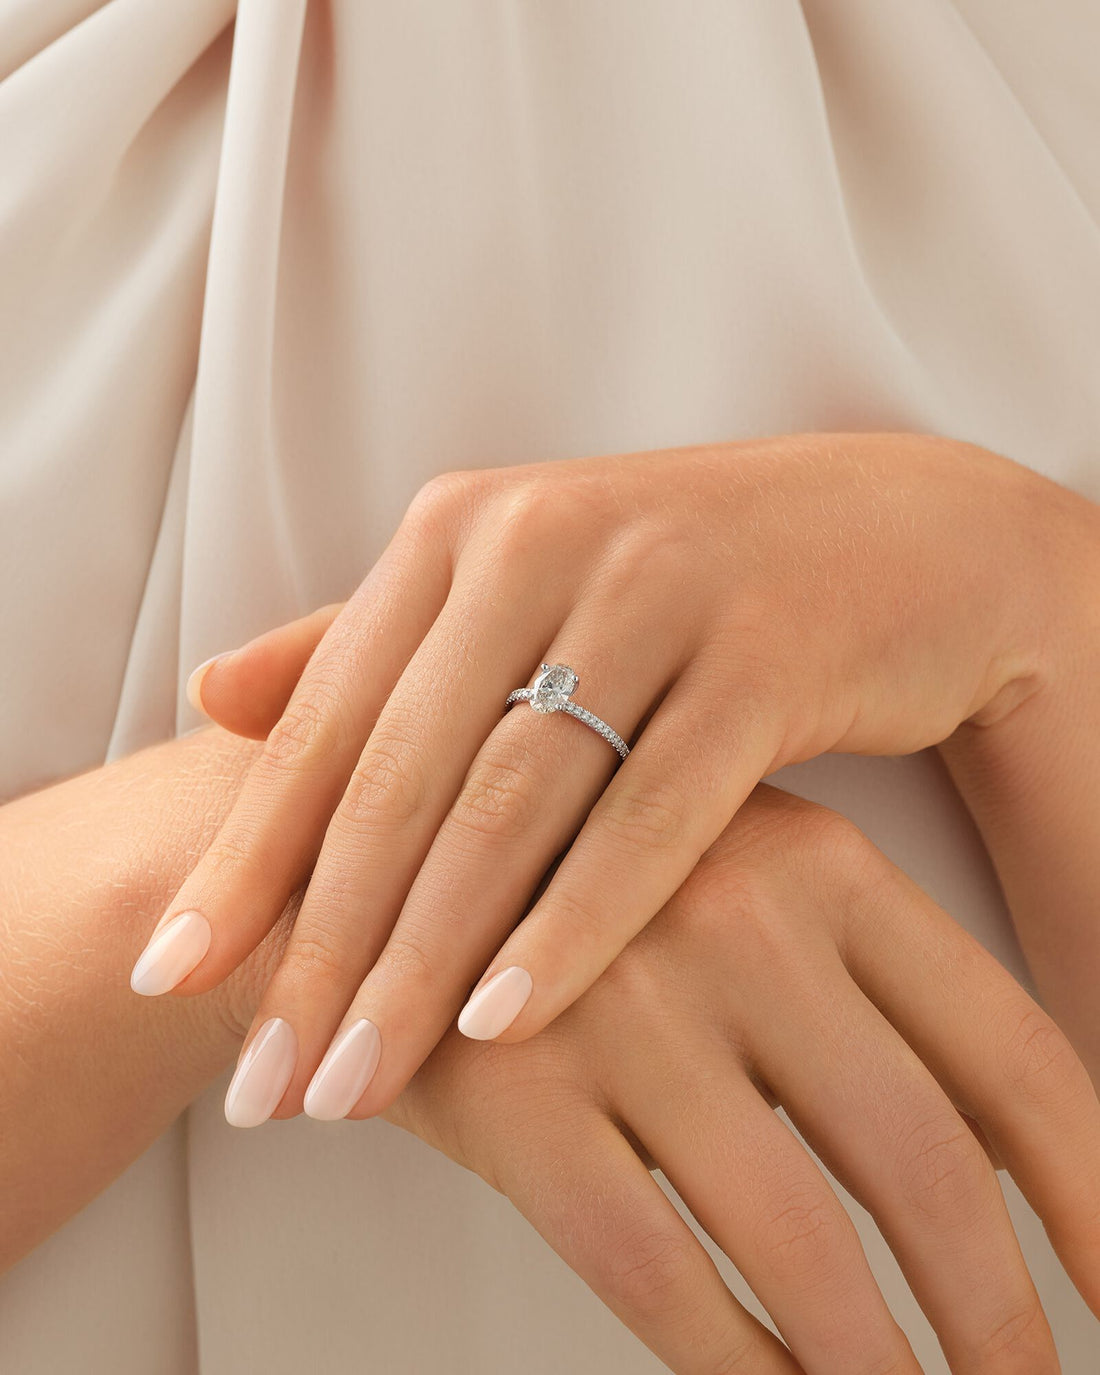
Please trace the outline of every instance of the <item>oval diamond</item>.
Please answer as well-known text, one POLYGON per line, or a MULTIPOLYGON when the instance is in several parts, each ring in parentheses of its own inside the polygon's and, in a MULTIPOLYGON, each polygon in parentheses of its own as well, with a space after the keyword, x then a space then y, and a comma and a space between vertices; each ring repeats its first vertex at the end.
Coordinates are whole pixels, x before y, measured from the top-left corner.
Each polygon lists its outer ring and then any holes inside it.
POLYGON ((566 665, 556 664, 545 668, 535 679, 530 704, 534 709, 543 712, 548 712, 558 709, 575 689, 579 680, 577 674, 566 665))

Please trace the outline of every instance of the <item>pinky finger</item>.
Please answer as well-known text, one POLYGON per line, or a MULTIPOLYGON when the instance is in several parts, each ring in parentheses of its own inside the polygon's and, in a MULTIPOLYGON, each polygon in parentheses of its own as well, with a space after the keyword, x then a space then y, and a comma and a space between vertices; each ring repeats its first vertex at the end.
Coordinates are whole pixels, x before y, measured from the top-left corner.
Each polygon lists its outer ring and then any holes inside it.
POLYGON ((574 1120, 559 1141, 543 1131, 539 1137, 547 1168, 528 1158, 501 1185, 521 1213, 623 1323, 678 1375, 713 1375, 717 1370, 732 1375, 802 1375, 802 1369, 784 1344, 735 1299, 708 1254, 619 1129, 606 1117, 595 1115, 582 1133, 574 1120), (550 1170, 556 1186, 549 1190, 545 1183, 550 1170))
POLYGON ((318 643, 346 603, 333 603, 258 635, 238 649, 221 654, 195 667, 187 682, 187 697, 193 707, 233 734, 263 740, 283 714, 296 685, 318 643))

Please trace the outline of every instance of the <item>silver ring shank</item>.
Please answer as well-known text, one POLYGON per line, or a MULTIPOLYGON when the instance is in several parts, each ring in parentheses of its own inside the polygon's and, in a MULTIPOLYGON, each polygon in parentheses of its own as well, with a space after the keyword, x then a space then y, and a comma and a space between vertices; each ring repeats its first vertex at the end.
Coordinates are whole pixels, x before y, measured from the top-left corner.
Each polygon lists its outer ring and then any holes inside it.
MULTIPOLYGON (((630 748, 620 736, 609 726, 593 713, 568 699, 554 706, 553 710, 566 712, 594 730, 616 749, 622 759, 626 758, 630 748)), ((530 701, 535 695, 535 688, 521 688, 511 692, 506 700, 505 710, 517 701, 530 701)))

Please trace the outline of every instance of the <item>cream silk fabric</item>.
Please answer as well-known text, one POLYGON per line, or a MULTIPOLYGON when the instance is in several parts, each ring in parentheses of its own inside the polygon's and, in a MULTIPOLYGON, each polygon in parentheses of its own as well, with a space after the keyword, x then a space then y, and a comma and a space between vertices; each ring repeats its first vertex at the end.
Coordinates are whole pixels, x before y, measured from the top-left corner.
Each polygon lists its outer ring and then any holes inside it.
MULTIPOLYGON (((1100 499, 1100 9, 1094 0, 414 0, 111 0, 0 0, 0 795, 10 796, 196 726, 183 683, 199 660, 354 589, 425 479, 440 471, 803 430, 912 429, 976 440, 1100 499)), ((6 1375, 156 1375, 321 1372, 636 1375, 661 1368, 506 1203, 478 1179, 387 1124, 289 1122, 241 1133, 222 1120, 223 1079, 99 1198, 0 1281, 0 1370, 6 1375)), ((897 759, 828 758, 784 771, 775 782, 844 810, 1026 982, 1027 978, 985 852, 933 755, 897 759)), ((1097 1326, 1065 1278, 1035 1218, 1006 1178, 1005 1189, 1070 1375, 1096 1371, 1097 1326)), ((945 1370, 935 1340, 868 1216, 846 1196, 890 1303, 929 1373, 945 1370)), ((740 1279, 722 1262, 737 1295, 760 1312, 740 1279)))

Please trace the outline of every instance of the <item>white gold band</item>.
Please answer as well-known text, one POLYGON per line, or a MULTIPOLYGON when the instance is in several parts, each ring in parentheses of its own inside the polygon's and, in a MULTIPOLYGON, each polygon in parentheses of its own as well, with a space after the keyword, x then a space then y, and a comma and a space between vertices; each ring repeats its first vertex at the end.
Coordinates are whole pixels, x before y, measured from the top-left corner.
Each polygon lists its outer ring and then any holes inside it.
POLYGON ((505 703, 505 711, 517 701, 528 701, 534 710, 546 713, 559 710, 567 712, 601 735, 625 760, 630 748, 614 730, 593 713, 570 700, 570 695, 577 687, 579 679, 574 670, 563 664, 550 665, 543 663, 532 687, 517 689, 510 693, 505 703))

